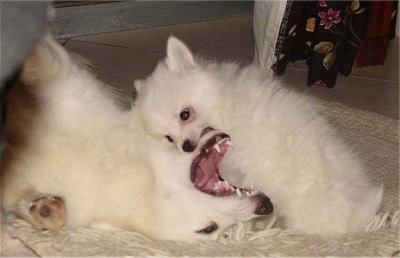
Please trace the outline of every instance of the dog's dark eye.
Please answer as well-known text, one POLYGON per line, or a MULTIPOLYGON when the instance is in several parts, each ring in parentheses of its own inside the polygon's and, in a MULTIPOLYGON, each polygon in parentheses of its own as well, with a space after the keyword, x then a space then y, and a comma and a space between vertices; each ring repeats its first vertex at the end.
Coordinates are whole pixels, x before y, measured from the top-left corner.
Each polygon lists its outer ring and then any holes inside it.
POLYGON ((171 136, 167 135, 165 135, 165 137, 168 141, 172 143, 173 142, 173 138, 171 136))
POLYGON ((208 226, 205 228, 201 230, 196 231, 196 233, 205 234, 210 234, 217 230, 218 229, 218 225, 217 224, 213 222, 210 226, 208 226))
POLYGON ((190 110, 189 108, 185 108, 180 114, 180 119, 183 121, 185 121, 189 119, 190 117, 190 110))

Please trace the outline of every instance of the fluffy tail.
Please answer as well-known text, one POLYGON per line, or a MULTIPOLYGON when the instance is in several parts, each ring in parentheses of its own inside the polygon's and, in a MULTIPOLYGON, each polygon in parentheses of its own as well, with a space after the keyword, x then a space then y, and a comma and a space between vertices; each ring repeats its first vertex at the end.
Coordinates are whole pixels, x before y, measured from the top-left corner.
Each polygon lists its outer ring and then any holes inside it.
POLYGON ((68 53, 49 35, 46 35, 42 40, 35 48, 32 52, 26 59, 24 63, 20 81, 24 84, 31 86, 37 85, 49 82, 57 78, 61 78, 69 71, 69 67, 70 62, 68 53))
POLYGON ((368 193, 364 196, 363 205, 364 208, 361 208, 359 211, 361 212, 360 216, 362 217, 355 218, 354 224, 357 224, 362 223, 362 227, 364 227, 364 229, 368 228, 368 224, 375 218, 375 216, 379 211, 381 209, 383 196, 383 186, 381 185, 380 187, 376 187, 374 188, 368 193))
POLYGON ((371 211, 375 214, 381 209, 383 197, 383 185, 380 186, 373 189, 375 190, 371 191, 371 192, 367 198, 369 198, 369 202, 371 203, 371 211))

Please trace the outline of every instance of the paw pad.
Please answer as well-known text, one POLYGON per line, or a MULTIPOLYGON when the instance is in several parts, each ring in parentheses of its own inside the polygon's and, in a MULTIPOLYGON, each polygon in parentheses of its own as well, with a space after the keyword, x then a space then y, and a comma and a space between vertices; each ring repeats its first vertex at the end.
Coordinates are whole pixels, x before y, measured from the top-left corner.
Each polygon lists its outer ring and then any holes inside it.
POLYGON ((29 208, 29 212, 32 217, 37 228, 44 230, 57 230, 62 227, 65 223, 65 205, 63 198, 56 196, 45 195, 40 197, 33 200, 31 205, 29 208))

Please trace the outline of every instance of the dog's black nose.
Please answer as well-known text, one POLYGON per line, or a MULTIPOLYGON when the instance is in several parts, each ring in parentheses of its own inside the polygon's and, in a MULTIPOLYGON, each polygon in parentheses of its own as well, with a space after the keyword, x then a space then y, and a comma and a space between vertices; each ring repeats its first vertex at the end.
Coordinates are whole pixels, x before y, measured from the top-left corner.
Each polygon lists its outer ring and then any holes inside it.
POLYGON ((195 148, 195 146, 188 140, 187 140, 183 143, 182 148, 182 150, 186 152, 192 152, 195 148))
POLYGON ((255 210, 255 214, 260 215, 267 215, 273 212, 273 205, 269 198, 265 194, 261 193, 256 196, 258 200, 257 200, 258 202, 255 210))

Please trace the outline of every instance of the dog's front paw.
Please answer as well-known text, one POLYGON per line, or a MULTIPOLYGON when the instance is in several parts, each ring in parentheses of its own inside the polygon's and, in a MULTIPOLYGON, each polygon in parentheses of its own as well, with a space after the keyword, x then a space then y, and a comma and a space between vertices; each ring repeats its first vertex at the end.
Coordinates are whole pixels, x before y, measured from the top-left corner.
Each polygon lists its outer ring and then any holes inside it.
POLYGON ((37 229, 42 230, 57 230, 61 228, 65 223, 66 216, 64 199, 61 197, 53 195, 44 195, 37 198, 33 199, 29 206, 29 213, 30 219, 32 223, 37 229))

